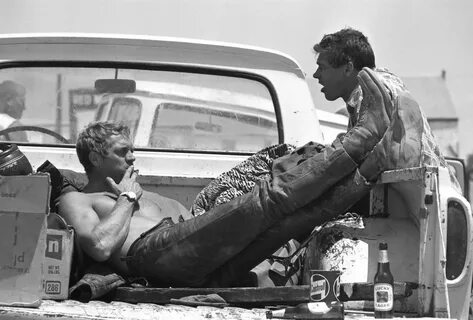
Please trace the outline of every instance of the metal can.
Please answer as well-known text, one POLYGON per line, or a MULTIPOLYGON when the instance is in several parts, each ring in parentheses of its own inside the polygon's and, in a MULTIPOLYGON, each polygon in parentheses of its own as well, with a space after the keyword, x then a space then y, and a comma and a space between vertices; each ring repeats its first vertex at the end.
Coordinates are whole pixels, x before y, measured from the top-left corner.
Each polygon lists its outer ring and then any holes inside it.
POLYGON ((310 295, 309 300, 319 302, 326 302, 339 301, 340 289, 340 276, 341 272, 337 270, 325 271, 327 270, 311 270, 310 285, 310 295))

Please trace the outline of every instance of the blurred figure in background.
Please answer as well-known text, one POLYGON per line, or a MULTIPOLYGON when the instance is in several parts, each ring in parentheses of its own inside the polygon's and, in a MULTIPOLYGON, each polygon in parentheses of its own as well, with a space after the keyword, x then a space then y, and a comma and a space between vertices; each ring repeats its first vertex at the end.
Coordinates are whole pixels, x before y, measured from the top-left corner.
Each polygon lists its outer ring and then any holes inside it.
MULTIPOLYGON (((15 82, 7 80, 0 83, 0 131, 5 129, 23 125, 19 120, 22 116, 25 109, 25 95, 26 91, 23 86, 15 82)), ((0 140, 17 141, 23 142, 27 141, 27 136, 25 131, 18 131, 16 132, 12 132, 5 135, 0 135, 0 140)))

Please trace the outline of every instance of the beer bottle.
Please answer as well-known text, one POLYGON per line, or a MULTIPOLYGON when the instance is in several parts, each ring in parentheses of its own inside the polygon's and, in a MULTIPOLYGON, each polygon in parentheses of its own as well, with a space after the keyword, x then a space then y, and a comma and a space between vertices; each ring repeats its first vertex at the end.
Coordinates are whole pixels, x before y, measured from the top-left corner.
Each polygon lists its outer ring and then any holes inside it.
POLYGON ((377 272, 374 278, 374 302, 375 318, 393 318, 393 311, 394 299, 393 284, 394 282, 393 277, 390 271, 390 268, 387 249, 388 249, 387 243, 381 242, 379 245, 379 254, 378 261, 377 272))

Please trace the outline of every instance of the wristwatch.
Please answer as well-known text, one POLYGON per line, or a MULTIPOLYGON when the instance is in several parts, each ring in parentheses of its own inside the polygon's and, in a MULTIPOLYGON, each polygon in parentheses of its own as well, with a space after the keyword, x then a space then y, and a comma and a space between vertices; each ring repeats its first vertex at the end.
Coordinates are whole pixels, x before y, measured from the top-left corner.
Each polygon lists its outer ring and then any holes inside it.
POLYGON ((137 196, 135 192, 129 191, 127 192, 123 192, 118 196, 125 196, 128 200, 128 201, 132 202, 136 202, 137 200, 137 196))

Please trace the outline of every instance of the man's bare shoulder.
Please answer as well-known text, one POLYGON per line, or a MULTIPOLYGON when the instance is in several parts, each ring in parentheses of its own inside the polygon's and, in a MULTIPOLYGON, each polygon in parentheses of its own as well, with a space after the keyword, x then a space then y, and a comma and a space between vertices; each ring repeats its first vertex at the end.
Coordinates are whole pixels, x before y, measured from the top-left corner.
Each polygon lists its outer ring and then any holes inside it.
POLYGON ((92 208, 93 199, 90 195, 82 192, 75 191, 71 191, 64 194, 59 197, 59 210, 61 215, 76 214, 77 211, 81 211, 85 208, 92 208))
POLYGON ((107 192, 88 193, 77 191, 73 191, 65 193, 61 196, 59 200, 60 206, 65 207, 80 205, 81 208, 87 207, 91 207, 98 202, 116 200, 116 196, 111 193, 107 192))
POLYGON ((96 192, 90 193, 78 191, 71 191, 61 195, 61 198, 70 198, 74 199, 77 198, 82 199, 86 199, 103 198, 103 197, 115 199, 117 198, 117 196, 110 192, 96 192))
POLYGON ((79 201, 77 200, 84 201, 88 201, 93 200, 96 196, 97 198, 97 193, 86 193, 78 191, 71 191, 61 195, 60 200, 63 201, 69 202, 70 201, 79 201))
POLYGON ((65 202, 81 200, 85 200, 90 199, 90 195, 79 191, 70 191, 60 196, 60 202, 65 202))
POLYGON ((85 221, 92 219, 94 222, 110 212, 115 204, 116 200, 116 196, 108 192, 87 193, 74 191, 72 191, 62 195, 59 199, 59 214, 64 217, 67 221, 73 225, 81 224, 85 224, 85 221))

